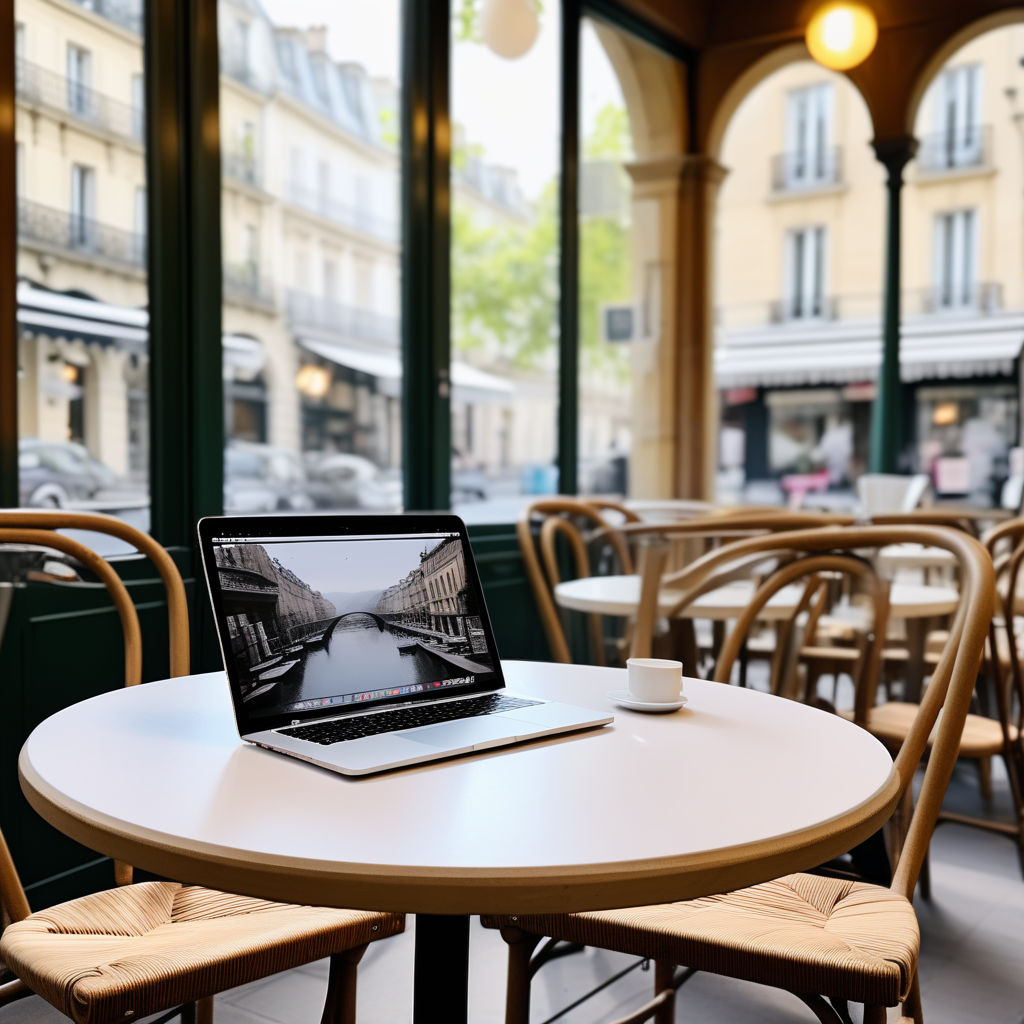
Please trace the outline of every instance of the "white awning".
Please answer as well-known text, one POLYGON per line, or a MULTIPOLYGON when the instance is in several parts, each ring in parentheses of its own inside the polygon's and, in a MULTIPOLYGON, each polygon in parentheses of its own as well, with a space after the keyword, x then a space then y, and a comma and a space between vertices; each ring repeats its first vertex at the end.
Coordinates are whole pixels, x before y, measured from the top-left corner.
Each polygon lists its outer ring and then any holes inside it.
POLYGON ((233 334, 223 334, 223 359, 225 376, 231 376, 234 370, 240 371, 244 374, 251 375, 257 374, 263 370, 266 359, 262 343, 257 339, 247 335, 233 334))
MULTIPOLYGON (((299 343, 305 349, 331 362, 377 378, 379 390, 386 394, 397 395, 400 390, 402 367, 399 354, 395 351, 376 352, 309 338, 300 338, 299 343)), ((459 361, 453 361, 451 369, 453 390, 452 401, 461 402, 512 401, 516 395, 513 383, 459 361)))
MULTIPOLYGON (((717 387, 782 386, 852 383, 877 379, 883 341, 877 329, 859 335, 844 325, 824 325, 818 330, 789 331, 783 336, 764 331, 724 338, 717 346, 715 356, 715 375, 717 387)), ((904 324, 900 347, 901 379, 906 382, 961 377, 1011 375, 1024 343, 1024 321, 1019 317, 993 317, 978 321, 904 324)))
POLYGON ((51 337, 136 347, 146 344, 148 336, 148 312, 144 309, 117 306, 37 287, 26 281, 19 281, 17 288, 17 319, 20 326, 29 332, 47 335, 51 337))

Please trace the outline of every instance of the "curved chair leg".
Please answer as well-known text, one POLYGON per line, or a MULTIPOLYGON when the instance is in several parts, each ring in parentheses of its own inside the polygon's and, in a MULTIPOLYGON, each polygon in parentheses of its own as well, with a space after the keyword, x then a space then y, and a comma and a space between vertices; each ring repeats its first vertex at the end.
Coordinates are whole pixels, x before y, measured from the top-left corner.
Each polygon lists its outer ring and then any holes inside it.
POLYGON ((196 1001, 196 1024, 213 1024, 214 1018, 214 1001, 213 997, 209 997, 196 1001))
POLYGON ((863 1024, 886 1024, 887 1016, 887 1012, 885 1007, 878 1005, 865 1005, 864 1009, 863 1024))
POLYGON ((844 1024, 842 1018, 828 1002, 820 995, 808 993, 794 993, 794 995, 814 1012, 820 1024, 844 1024))
POLYGON ((907 999, 902 1003, 902 1017, 903 1021, 911 1021, 915 1024, 923 1024, 923 1015, 920 992, 919 979, 918 975, 915 973, 907 999))
POLYGON ((360 946, 331 956, 328 989, 321 1024, 356 1024, 356 983, 357 967, 368 945, 360 946))
POLYGON ((657 997, 663 990, 671 993, 657 1010, 653 1020, 655 1024, 673 1024, 675 1017, 675 989, 673 985, 675 970, 675 964, 665 961, 656 961, 654 975, 654 996, 657 997))
POLYGON ((529 1024, 530 998, 530 985, 532 974, 530 961, 534 950, 542 937, 528 933, 513 927, 505 927, 499 932, 508 946, 509 963, 507 979, 506 1002, 506 1024, 529 1024))
POLYGON ((991 767, 991 759, 988 757, 977 758, 977 768, 979 776, 979 788, 982 799, 986 802, 990 802, 993 797, 991 767))

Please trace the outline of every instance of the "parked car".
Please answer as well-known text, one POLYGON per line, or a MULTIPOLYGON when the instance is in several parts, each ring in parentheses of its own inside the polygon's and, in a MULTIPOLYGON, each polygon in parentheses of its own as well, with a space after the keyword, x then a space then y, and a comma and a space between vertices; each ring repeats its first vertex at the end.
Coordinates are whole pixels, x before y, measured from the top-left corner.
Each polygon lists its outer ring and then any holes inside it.
POLYGON ((73 442, 46 441, 38 439, 20 439, 19 444, 19 502, 22 507, 38 507, 63 508, 86 502, 92 503, 103 490, 112 489, 120 485, 119 477, 114 471, 90 455, 83 445, 73 442))
POLYGON ((305 460, 307 475, 307 490, 315 506, 326 509, 344 509, 358 507, 360 489, 376 478, 381 470, 370 460, 355 454, 336 452, 322 453, 307 453, 305 460))
POLYGON ((307 477, 301 460, 297 454, 261 443, 233 441, 226 446, 225 460, 224 507, 227 512, 244 514, 279 511, 307 511, 313 508, 313 502, 308 491, 307 477))

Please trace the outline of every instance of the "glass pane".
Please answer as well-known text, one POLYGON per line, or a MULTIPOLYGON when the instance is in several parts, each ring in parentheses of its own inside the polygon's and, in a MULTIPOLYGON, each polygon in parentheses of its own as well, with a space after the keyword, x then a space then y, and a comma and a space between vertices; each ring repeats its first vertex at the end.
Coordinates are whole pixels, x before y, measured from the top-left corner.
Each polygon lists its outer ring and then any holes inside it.
POLYGON ((20 0, 15 4, 17 209, 18 217, 19 500, 22 506, 100 510, 124 517, 144 529, 148 527, 148 340, 144 123, 141 87, 143 69, 142 0, 95 0, 57 4, 20 0))
POLYGON ((525 54, 514 59, 501 57, 480 40, 480 27, 469 5, 454 4, 451 72, 452 170, 451 304, 452 364, 452 505, 469 520, 513 518, 526 495, 557 492, 556 449, 558 298, 558 194, 560 93, 558 5, 545 3, 539 15, 539 34, 525 54))
POLYGON ((344 5, 298 0, 267 0, 262 5, 222 0, 218 7, 221 69, 222 223, 224 294, 225 509, 232 512, 396 508, 401 504, 399 274, 399 0, 352 0, 344 5))
MULTIPOLYGON (((623 51, 621 31, 584 18, 581 36, 580 144, 579 185, 579 448, 578 484, 580 493, 625 494, 629 491, 628 466, 632 442, 632 376, 630 358, 632 343, 650 336, 649 310, 634 272, 633 245, 632 182, 625 166, 634 158, 630 119, 617 74, 605 46, 623 51)), ((633 42, 631 60, 644 49, 633 42)))

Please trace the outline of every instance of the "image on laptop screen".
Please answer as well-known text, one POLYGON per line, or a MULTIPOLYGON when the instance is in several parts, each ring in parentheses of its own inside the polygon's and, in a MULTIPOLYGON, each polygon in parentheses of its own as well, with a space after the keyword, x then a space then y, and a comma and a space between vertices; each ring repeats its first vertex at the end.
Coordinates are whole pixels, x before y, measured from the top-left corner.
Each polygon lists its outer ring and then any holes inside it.
POLYGON ((406 698, 430 690, 441 696, 448 688, 469 686, 494 673, 494 659, 481 616, 480 598, 467 573, 460 535, 440 532, 434 535, 372 535, 325 537, 213 537, 215 584, 227 632, 225 656, 232 660, 240 698, 248 715, 259 718, 316 709, 344 711, 361 702, 406 698))

